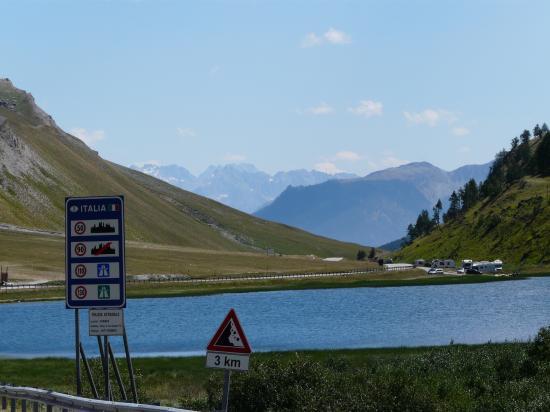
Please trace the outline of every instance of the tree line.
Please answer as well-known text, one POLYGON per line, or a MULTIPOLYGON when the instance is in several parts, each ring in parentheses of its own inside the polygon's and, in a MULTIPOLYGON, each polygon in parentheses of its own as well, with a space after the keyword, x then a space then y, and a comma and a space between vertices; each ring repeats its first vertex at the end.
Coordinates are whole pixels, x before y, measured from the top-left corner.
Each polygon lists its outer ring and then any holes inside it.
POLYGON ((409 224, 407 231, 407 244, 412 243, 415 239, 427 235, 440 226, 441 220, 446 223, 463 215, 479 201, 485 198, 493 198, 499 195, 509 186, 525 176, 530 175, 550 176, 550 130, 545 122, 542 126, 536 125, 532 133, 528 130, 524 130, 519 137, 512 138, 510 150, 504 149, 497 154, 486 180, 478 184, 474 179, 469 180, 465 185, 452 193, 449 199, 449 206, 446 212, 442 214, 442 203, 440 199, 433 208, 431 217, 428 210, 422 210, 414 224, 409 224))

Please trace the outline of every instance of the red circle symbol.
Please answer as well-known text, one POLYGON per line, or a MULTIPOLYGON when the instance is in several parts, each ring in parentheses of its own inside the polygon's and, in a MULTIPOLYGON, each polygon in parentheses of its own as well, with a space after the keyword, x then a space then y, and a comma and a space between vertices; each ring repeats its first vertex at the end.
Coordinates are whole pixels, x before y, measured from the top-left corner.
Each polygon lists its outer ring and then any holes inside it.
POLYGON ((75 267, 75 275, 80 278, 85 276, 87 272, 86 267, 85 265, 81 264, 80 264, 75 267))
POLYGON ((86 247, 83 243, 80 243, 76 244, 74 249, 77 256, 82 256, 86 254, 86 247))
POLYGON ((79 221, 75 223, 74 230, 77 235, 80 235, 86 232, 86 226, 84 222, 80 221, 79 221))
POLYGON ((82 286, 78 286, 75 290, 75 296, 79 299, 83 299, 87 296, 87 292, 86 288, 82 286))

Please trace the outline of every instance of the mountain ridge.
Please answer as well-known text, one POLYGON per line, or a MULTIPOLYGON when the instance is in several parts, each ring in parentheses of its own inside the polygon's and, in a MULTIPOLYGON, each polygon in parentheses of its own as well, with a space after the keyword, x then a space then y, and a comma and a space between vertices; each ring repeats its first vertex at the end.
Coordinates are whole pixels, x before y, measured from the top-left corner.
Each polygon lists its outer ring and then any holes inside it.
POLYGON ((179 187, 207 197, 245 212, 252 213, 270 203, 289 186, 300 186, 321 183, 332 179, 357 177, 356 175, 347 173, 340 173, 332 175, 314 170, 299 169, 287 171, 280 171, 273 174, 269 174, 258 169, 254 165, 247 163, 235 163, 222 165, 212 165, 196 176, 183 166, 177 165, 163 165, 145 164, 140 166, 131 164, 130 168, 149 174, 179 187))
POLYGON ((340 181, 344 190, 332 190, 325 184, 309 186, 300 192, 289 187, 268 206, 259 210, 255 215, 270 220, 296 226, 315 233, 337 239, 369 244, 381 245, 401 238, 405 235, 408 224, 413 221, 422 209, 430 210, 440 197, 445 204, 450 193, 471 178, 463 171, 468 171, 476 176, 488 174, 491 163, 480 165, 467 165, 455 179, 450 176, 457 171, 447 172, 427 162, 415 162, 409 164, 374 172, 364 177, 340 181), (330 213, 316 202, 321 197, 325 198, 323 203, 332 202, 330 213), (364 193, 364 199, 357 198, 355 192, 364 193), (411 199, 403 198, 402 193, 407 193, 411 199), (336 200, 336 196, 343 196, 345 199, 336 200), (389 209, 393 214, 392 218, 388 218, 389 209), (324 196, 319 195, 318 190, 324 191, 324 196), (295 209, 299 203, 301 210, 295 209), (367 187, 372 189, 369 193, 367 187))
POLYGON ((0 115, 5 119, 0 127, 0 222, 30 228, 61 230, 64 226, 64 200, 66 196, 113 194, 123 194, 126 200, 127 238, 132 240, 216 250, 247 251, 270 248, 286 254, 313 254, 321 256, 339 255, 353 257, 359 245, 346 244, 329 239, 312 235, 301 230, 271 223, 248 215, 201 196, 182 190, 155 178, 105 160, 76 137, 62 131, 39 110, 28 93, 14 87, 11 82, 3 81, 0 85, 0 100, 8 103, 0 105, 0 115))

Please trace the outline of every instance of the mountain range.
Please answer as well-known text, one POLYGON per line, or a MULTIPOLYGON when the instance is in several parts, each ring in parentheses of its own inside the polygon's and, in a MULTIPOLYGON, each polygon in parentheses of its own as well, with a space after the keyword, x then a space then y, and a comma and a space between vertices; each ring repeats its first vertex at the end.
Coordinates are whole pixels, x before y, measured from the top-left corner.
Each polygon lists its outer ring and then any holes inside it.
POLYGON ((372 173, 362 178, 343 180, 335 180, 311 186, 289 187, 272 203, 255 213, 257 217, 298 227, 323 236, 364 244, 381 245, 403 237, 409 224, 415 221, 417 216, 422 209, 431 209, 439 198, 445 205, 450 194, 472 178, 478 181, 485 180, 492 163, 464 166, 458 169, 448 172, 426 162, 417 162, 372 173))
POLYGON ((313 170, 307 170, 303 169, 278 172, 272 175, 259 170, 252 164, 241 163, 237 164, 217 165, 209 167, 197 177, 184 167, 179 165, 157 165, 153 164, 131 165, 132 169, 148 174, 176 186, 210 198, 224 204, 248 213, 252 213, 271 202, 289 186, 306 186, 321 183, 333 179, 344 179, 357 177, 356 175, 347 173, 340 173, 333 175, 313 170))
POLYGON ((128 240, 222 251, 258 252, 270 248, 284 254, 312 254, 320 256, 354 256, 358 246, 312 235, 301 230, 259 219, 204 197, 178 188, 148 175, 105 160, 81 141, 60 129, 53 120, 36 105, 31 94, 17 88, 7 79, 0 79, 0 223, 62 232, 64 225, 65 196, 120 194, 125 196, 126 235, 128 240))

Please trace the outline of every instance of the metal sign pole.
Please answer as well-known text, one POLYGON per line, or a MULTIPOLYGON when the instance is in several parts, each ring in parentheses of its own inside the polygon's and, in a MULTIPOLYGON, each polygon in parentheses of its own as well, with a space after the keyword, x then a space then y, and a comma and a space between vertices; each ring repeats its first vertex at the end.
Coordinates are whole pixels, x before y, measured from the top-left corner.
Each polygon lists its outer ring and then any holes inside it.
POLYGON ((75 355, 76 377, 76 390, 77 396, 81 396, 82 394, 81 369, 80 366, 80 330, 79 313, 79 309, 75 309, 75 355))
POLYGON ((224 412, 228 412, 229 398, 230 382, 231 374, 231 370, 225 370, 224 373, 224 386, 223 390, 222 407, 222 411, 224 412))
POLYGON ((125 326, 124 325, 123 335, 123 339, 128 369, 128 372, 130 376, 132 394, 134 399, 134 403, 138 403, 138 397, 136 383, 135 378, 132 361, 130 355, 129 347, 128 342, 125 326))
POLYGON ((108 341, 108 336, 104 336, 104 341, 103 346, 105 359, 104 357, 104 362, 105 370, 104 368, 105 377, 104 375, 105 383, 105 398, 106 400, 110 400, 110 392, 109 371, 109 365, 108 350, 107 350, 109 342, 108 341))

